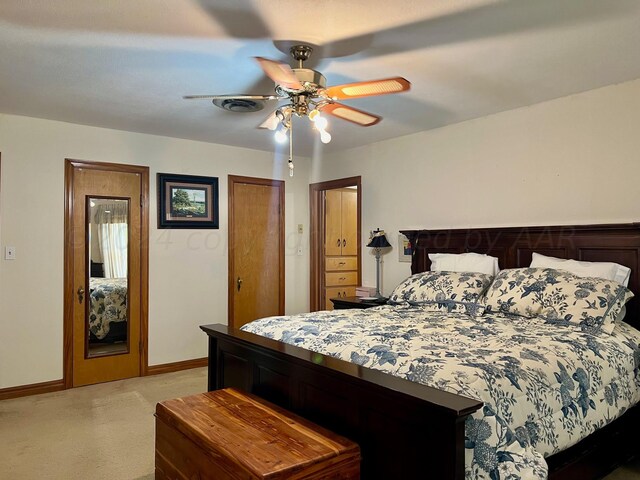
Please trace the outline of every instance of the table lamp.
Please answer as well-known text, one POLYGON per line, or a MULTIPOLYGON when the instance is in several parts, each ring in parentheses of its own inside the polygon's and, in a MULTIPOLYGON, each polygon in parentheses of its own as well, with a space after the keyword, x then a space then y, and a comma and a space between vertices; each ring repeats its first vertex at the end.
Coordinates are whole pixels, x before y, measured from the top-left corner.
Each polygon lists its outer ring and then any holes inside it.
POLYGON ((379 229, 379 228, 372 232, 370 242, 366 246, 374 249, 374 253, 376 258, 376 288, 375 297, 381 299, 379 298, 384 298, 381 293, 380 290, 381 277, 380 264, 381 249, 391 247, 391 246, 386 238, 384 231, 379 229))

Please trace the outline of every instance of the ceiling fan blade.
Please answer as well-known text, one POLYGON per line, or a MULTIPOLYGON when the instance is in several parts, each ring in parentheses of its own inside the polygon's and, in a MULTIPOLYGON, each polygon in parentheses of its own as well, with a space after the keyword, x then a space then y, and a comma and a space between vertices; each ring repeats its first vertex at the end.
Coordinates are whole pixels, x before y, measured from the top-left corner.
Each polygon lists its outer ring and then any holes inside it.
POLYGON ((294 90, 303 90, 303 87, 296 77, 290 66, 284 63, 264 58, 265 57, 254 57, 258 62, 266 75, 279 85, 294 90))
POLYGON ((330 103, 320 108, 320 111, 339 118, 356 124, 362 126, 372 126, 378 123, 382 120, 382 117, 370 113, 339 103, 330 103))
POLYGON ((322 45, 322 57, 327 58, 341 57, 343 52, 355 53, 354 48, 364 58, 374 58, 388 55, 399 54, 441 46, 458 44, 528 32, 541 32, 571 26, 585 25, 614 18, 624 17, 638 6, 632 1, 565 0, 562 4, 562 8, 556 8, 559 2, 552 0, 539 0, 534 2, 523 0, 475 2, 479 5, 462 8, 456 8, 449 12, 380 30, 334 41, 322 45))
POLYGON ((390 78, 345 84, 327 87, 324 91, 324 95, 332 99, 346 99, 390 94, 403 92, 410 89, 410 82, 401 77, 394 77, 390 78))
POLYGON ((216 23, 224 30, 227 35, 234 38, 251 39, 269 38, 272 34, 262 15, 259 13, 259 9, 250 9, 246 8, 239 2, 227 2, 232 5, 228 7, 219 4, 226 2, 204 1, 198 1, 197 8, 207 13, 216 20, 216 23))
POLYGON ((209 99, 216 100, 214 99, 223 100, 230 99, 253 100, 276 100, 282 98, 275 95, 258 95, 242 94, 234 95, 230 94, 228 95, 191 95, 183 96, 183 99, 209 99))

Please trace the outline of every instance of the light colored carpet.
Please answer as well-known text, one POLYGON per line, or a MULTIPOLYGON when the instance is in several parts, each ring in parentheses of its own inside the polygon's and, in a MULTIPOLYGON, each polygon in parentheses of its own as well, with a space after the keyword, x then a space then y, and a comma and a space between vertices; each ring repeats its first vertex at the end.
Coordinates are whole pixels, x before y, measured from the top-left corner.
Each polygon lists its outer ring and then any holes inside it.
POLYGON ((154 414, 156 402, 206 391, 206 367, 186 371, 132 379, 78 388, 47 394, 0 401, 0 478, 20 480, 40 479, 81 480, 152 480, 154 469, 154 414))
MULTIPOLYGON (((206 391, 206 367, 187 371, 120 381, 29 397, 0 401, 0 478, 16 480, 46 479, 57 480, 154 480, 154 414, 156 402, 206 391)), ((640 480, 640 458, 614 471, 606 480, 640 480)))

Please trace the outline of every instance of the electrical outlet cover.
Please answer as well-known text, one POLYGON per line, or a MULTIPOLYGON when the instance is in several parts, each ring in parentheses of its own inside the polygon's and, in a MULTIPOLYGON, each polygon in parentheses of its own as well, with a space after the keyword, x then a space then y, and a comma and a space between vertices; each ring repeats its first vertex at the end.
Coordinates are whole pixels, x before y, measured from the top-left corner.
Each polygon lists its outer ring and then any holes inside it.
POLYGON ((16 258, 16 248, 12 246, 5 246, 5 260, 15 260, 16 258))

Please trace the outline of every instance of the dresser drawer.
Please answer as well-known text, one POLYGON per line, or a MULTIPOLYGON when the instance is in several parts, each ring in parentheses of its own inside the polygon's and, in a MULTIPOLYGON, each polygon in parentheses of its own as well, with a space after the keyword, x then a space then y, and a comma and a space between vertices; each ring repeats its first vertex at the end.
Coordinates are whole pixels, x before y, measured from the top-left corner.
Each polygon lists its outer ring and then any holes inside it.
POLYGON ((334 306, 330 299, 335 298, 344 298, 351 297, 355 296, 356 286, 347 286, 343 287, 330 287, 325 289, 325 310, 333 310, 334 306))
POLYGON ((326 257, 325 261, 325 265, 326 271, 340 271, 357 270, 357 257, 326 257))
POLYGON ((354 285, 358 284, 357 283, 357 272, 352 271, 350 272, 330 272, 326 273, 325 282, 326 287, 354 285))

